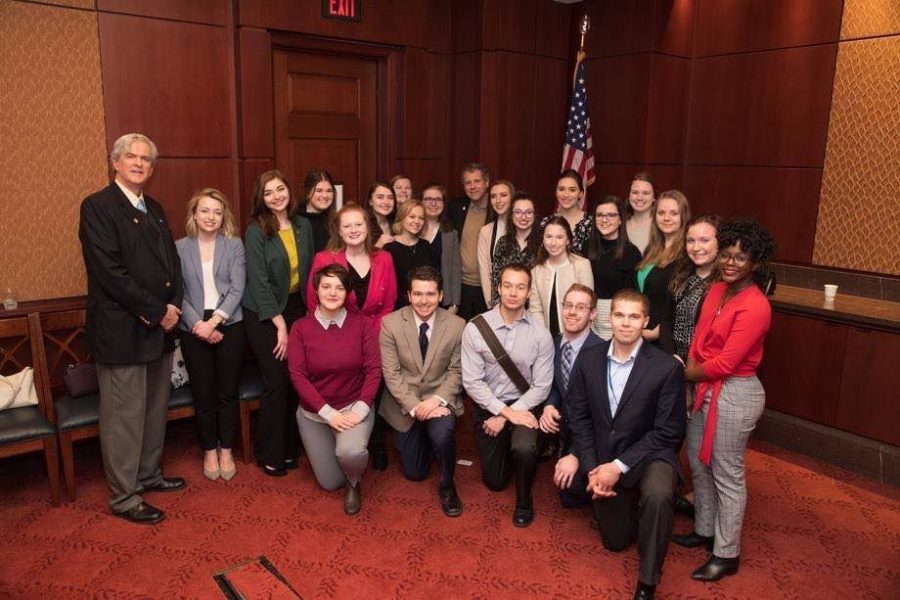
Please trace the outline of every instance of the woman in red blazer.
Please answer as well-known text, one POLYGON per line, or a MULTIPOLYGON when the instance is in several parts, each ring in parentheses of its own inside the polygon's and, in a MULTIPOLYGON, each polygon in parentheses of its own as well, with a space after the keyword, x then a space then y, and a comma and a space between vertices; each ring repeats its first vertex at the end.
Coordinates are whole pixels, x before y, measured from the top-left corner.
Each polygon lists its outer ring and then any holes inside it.
POLYGON ((346 303, 348 311, 361 313, 373 319, 378 327, 382 318, 393 310, 397 297, 397 285, 393 262, 390 254, 373 246, 369 234, 369 222, 365 210, 357 204, 349 203, 341 208, 336 214, 331 238, 325 249, 315 255, 307 282, 307 311, 312 314, 318 303, 312 284, 315 273, 328 264, 337 263, 345 267, 350 274, 351 290, 346 303))
POLYGON ((691 420, 688 425, 687 443, 694 487, 695 516, 693 533, 672 536, 672 541, 687 548, 703 546, 713 552, 706 563, 693 572, 692 579, 704 581, 715 581, 738 571, 742 525, 747 499, 744 458, 747 441, 764 409, 765 393, 756 373, 762 359, 764 340, 771 323, 771 307, 762 289, 769 276, 767 264, 774 251, 774 240, 768 231, 753 219, 738 219, 724 223, 717 231, 719 248, 718 265, 722 281, 711 285, 703 303, 688 356, 685 379, 697 382, 691 420))

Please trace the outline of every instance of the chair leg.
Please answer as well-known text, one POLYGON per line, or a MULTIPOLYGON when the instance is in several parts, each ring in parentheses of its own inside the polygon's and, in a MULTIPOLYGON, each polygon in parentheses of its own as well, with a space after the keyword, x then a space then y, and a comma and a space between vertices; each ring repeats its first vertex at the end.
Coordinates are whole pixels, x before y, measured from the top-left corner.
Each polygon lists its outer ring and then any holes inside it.
POLYGON ((243 456, 242 459, 244 464, 248 464, 251 463, 251 454, 250 449, 251 445, 250 434, 250 427, 251 413, 249 403, 245 402, 240 402, 240 420, 241 434, 242 452, 243 456))
POLYGON ((68 431, 59 432, 59 437, 60 453, 62 457, 64 479, 68 500, 74 502, 76 499, 76 486, 75 481, 74 458, 72 432, 68 431))
POLYGON ((60 493, 59 464, 57 442, 56 436, 51 436, 44 439, 44 443, 45 457, 50 487, 52 506, 59 506, 61 502, 60 493))

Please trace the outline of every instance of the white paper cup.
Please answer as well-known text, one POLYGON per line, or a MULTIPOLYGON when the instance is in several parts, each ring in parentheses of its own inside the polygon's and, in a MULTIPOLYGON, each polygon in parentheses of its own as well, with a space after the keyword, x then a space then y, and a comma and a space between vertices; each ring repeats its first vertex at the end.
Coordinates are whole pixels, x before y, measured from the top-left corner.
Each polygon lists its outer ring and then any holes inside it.
POLYGON ((824 284, 824 293, 825 301, 832 302, 834 301, 838 289, 838 285, 828 284, 824 284))

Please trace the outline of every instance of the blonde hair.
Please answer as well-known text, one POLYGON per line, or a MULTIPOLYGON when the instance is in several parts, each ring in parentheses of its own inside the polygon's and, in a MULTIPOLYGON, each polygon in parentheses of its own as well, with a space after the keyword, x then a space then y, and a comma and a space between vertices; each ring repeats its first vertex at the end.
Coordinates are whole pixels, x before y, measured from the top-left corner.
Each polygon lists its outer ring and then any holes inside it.
POLYGON ((666 267, 681 255, 685 246, 685 233, 687 223, 690 219, 690 209, 686 196, 680 190, 670 190, 660 194, 657 199, 654 210, 658 210, 659 206, 664 199, 673 199, 677 204, 680 216, 680 222, 679 229, 672 244, 667 248, 665 237, 656 224, 656 217, 654 212, 654 219, 649 242, 642 261, 636 266, 639 269, 651 264, 661 268, 666 267))
POLYGON ((222 205, 223 211, 223 219, 219 231, 227 238, 233 237, 237 229, 235 220, 226 195, 222 192, 214 188, 202 188, 194 193, 190 199, 187 206, 187 216, 185 226, 185 230, 188 237, 197 237, 198 233, 198 229, 194 216, 200 200, 205 197, 209 197, 217 201, 222 205))
MULTIPOLYGON (((392 226, 392 232, 396 235, 401 235, 403 232, 403 221, 407 218, 414 208, 420 208, 423 213, 423 220, 425 217, 425 211, 424 206, 421 201, 412 199, 402 204, 397 208, 397 212, 394 224, 392 226)), ((419 238, 424 232, 424 226, 418 236, 419 238)))

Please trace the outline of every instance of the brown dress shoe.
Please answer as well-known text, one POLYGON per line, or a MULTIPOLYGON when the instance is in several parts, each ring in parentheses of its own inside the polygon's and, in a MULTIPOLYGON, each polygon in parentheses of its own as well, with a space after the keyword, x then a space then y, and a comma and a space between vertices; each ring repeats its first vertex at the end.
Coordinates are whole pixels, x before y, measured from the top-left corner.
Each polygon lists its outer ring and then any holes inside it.
POLYGON ((344 503, 344 510, 347 515, 355 515, 361 510, 361 495, 360 484, 359 482, 355 485, 346 484, 346 489, 344 503))

